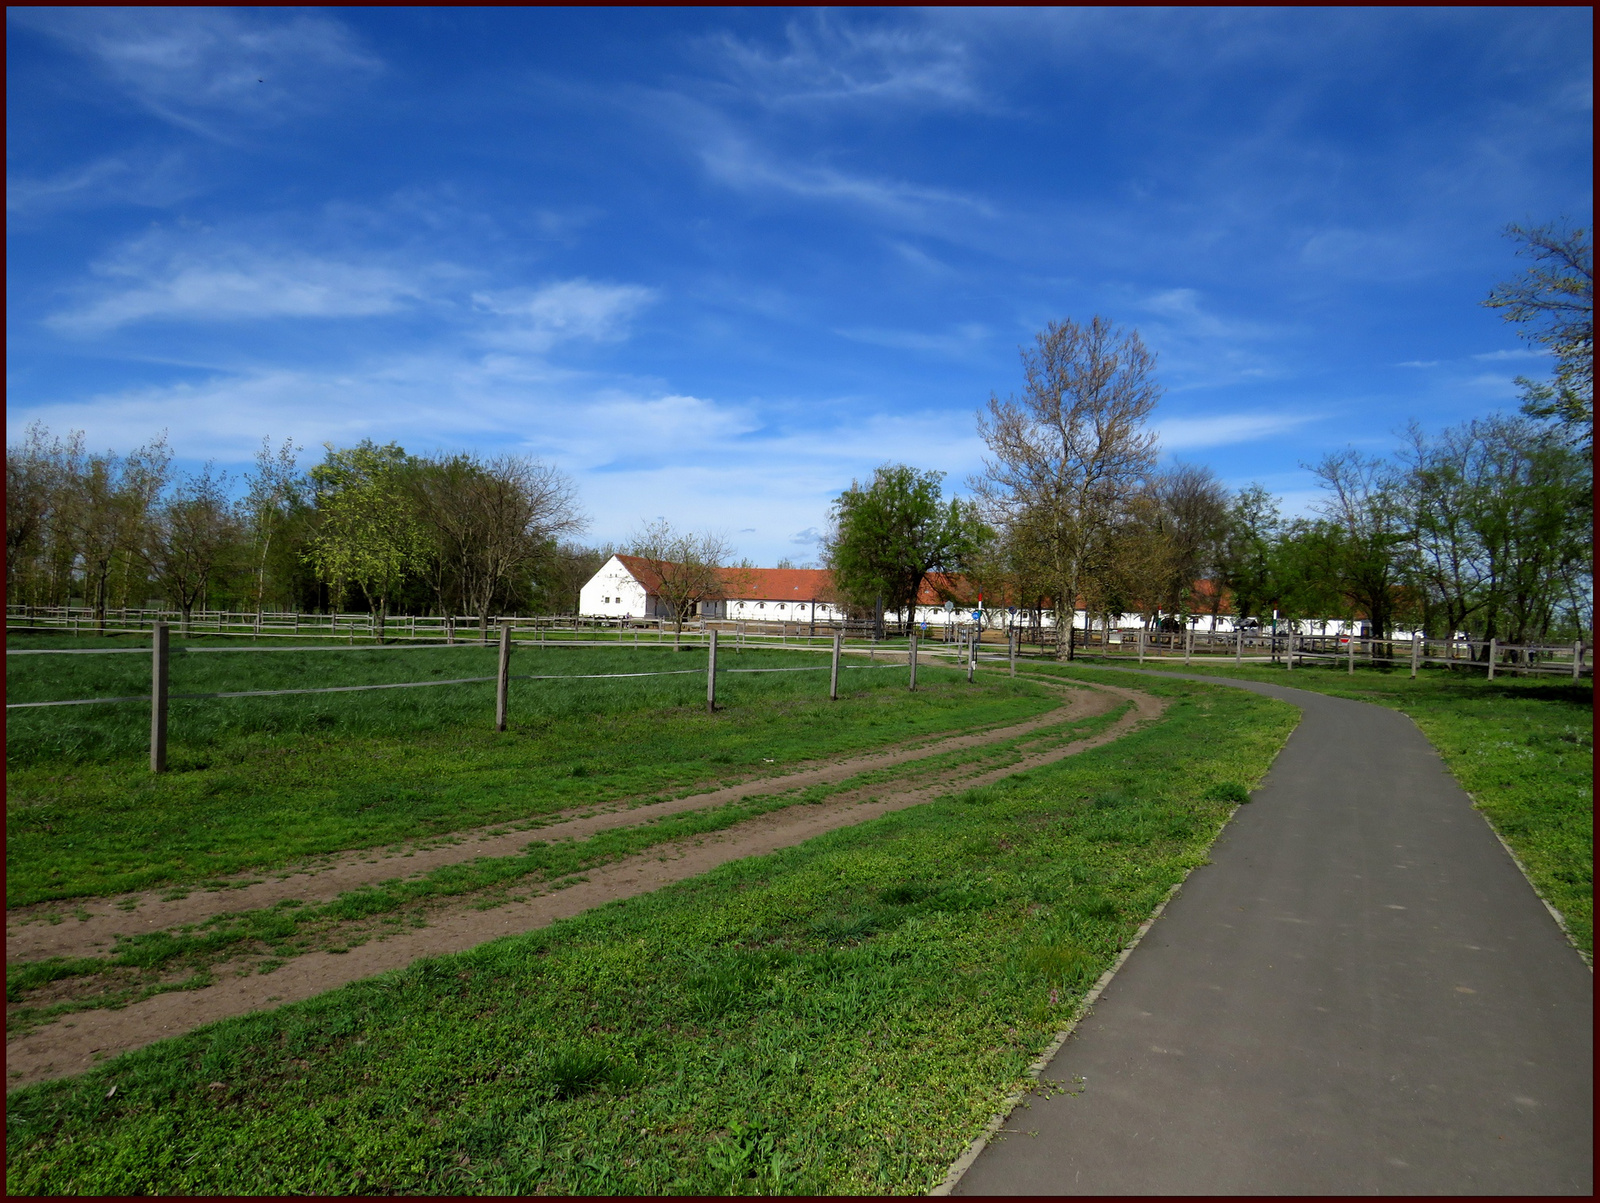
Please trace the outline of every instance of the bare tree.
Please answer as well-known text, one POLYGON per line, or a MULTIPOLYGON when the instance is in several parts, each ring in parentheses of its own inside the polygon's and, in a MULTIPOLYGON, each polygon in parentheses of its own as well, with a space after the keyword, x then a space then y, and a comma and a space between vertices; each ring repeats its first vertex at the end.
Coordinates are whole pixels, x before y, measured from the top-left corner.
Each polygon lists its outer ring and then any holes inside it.
POLYGON ((471 455, 455 455, 425 462, 414 477, 435 532, 440 568, 448 572, 463 602, 477 615, 484 640, 488 638, 488 617, 496 600, 513 580, 531 579, 536 569, 554 556, 559 540, 581 532, 587 521, 577 507, 575 486, 566 475, 553 466, 523 456, 504 455, 483 463, 471 455))
POLYGON ((1026 537, 1019 540, 1037 560, 1036 572, 1055 599, 1058 655, 1072 657, 1070 632, 1075 609, 1106 533, 1155 463, 1157 439, 1144 426, 1162 391, 1153 378, 1155 358, 1135 332, 1121 332, 1098 315, 1086 326, 1070 321, 1052 322, 1022 354, 1026 385, 1022 398, 991 398, 987 414, 979 414, 979 431, 991 452, 982 475, 972 481, 992 526, 1026 537))
POLYGON ((628 553, 644 561, 661 603, 667 607, 675 625, 675 648, 680 647, 682 626, 700 602, 720 599, 726 596, 727 570, 723 567, 732 556, 732 547, 723 535, 712 532, 679 532, 663 518, 647 525, 629 541, 628 553))
POLYGON ((1195 581, 1215 568, 1225 530, 1229 495, 1208 467, 1180 464, 1151 478, 1149 512, 1155 546, 1154 576, 1147 589, 1147 604, 1173 615, 1188 615, 1193 609, 1195 581))
POLYGON ((168 599, 182 611, 181 632, 187 635, 195 603, 237 552, 242 552, 243 527, 226 498, 227 476, 216 474, 208 463, 198 475, 183 480, 168 498, 155 507, 145 533, 142 555, 168 599))
POLYGON ((171 456, 164 435, 124 457, 108 452, 102 455, 75 456, 68 461, 62 510, 82 566, 86 596, 92 597, 98 629, 103 632, 112 568, 119 555, 133 557, 143 542, 144 527, 151 508, 168 479, 171 456))
POLYGON ((261 449, 257 453, 255 471, 247 478, 248 490, 244 505, 255 549, 255 611, 261 613, 266 586, 268 556, 275 538, 289 520, 291 511, 300 498, 305 485, 297 467, 296 454, 300 449, 288 439, 274 452, 269 440, 263 437, 261 449))
POLYGON ((25 563, 47 552, 53 534, 60 538, 59 522, 69 464, 82 456, 82 432, 75 432, 65 441, 55 437, 39 422, 28 425, 22 443, 7 447, 5 502, 7 530, 7 598, 21 601, 21 571, 25 563))

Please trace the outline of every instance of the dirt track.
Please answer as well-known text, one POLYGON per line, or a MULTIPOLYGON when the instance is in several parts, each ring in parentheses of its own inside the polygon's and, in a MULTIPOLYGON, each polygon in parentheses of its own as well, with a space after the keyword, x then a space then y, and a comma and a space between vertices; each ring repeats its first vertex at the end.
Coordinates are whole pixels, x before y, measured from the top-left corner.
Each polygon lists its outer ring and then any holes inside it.
MULTIPOLYGON (((429 913, 428 926, 381 936, 343 953, 307 952, 265 975, 248 970, 204 989, 167 993, 115 1010, 80 1011, 7 1043, 8 1089, 84 1071, 100 1060, 221 1019, 304 998, 432 956, 464 950, 497 938, 532 930, 618 899, 636 896, 746 857, 764 854, 959 790, 978 787, 1113 741, 1161 712, 1162 704, 1149 695, 1113 686, 1071 691, 1062 707, 1023 724, 844 760, 769 779, 659 804, 592 815, 542 827, 533 838, 576 836, 649 821, 654 817, 847 778, 860 772, 909 763, 948 751, 1000 742, 1044 727, 1102 713, 1126 699, 1134 708, 1098 735, 1022 757, 1019 762, 955 779, 948 776, 910 788, 888 783, 812 805, 790 806, 705 836, 669 844, 591 870, 576 884, 480 910, 469 899, 429 913)), ((117 931, 154 930, 284 898, 329 898, 356 885, 395 878, 399 853, 376 861, 367 853, 339 858, 327 869, 171 903, 149 900, 135 913, 105 908, 87 922, 35 923, 8 933, 8 951, 36 932, 26 957, 102 952, 117 931)), ((403 867, 414 873, 483 856, 513 855, 531 842, 529 831, 487 835, 470 832, 463 843, 412 855, 403 867)))

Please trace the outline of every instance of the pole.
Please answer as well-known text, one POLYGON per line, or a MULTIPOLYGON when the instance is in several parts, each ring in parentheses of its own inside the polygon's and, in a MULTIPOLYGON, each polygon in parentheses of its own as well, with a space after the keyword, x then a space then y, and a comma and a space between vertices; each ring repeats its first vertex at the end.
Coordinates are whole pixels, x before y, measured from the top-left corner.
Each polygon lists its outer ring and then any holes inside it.
POLYGON ((1497 638, 1492 638, 1488 641, 1487 650, 1488 657, 1487 672, 1487 679, 1492 681, 1495 677, 1497 650, 1497 638))
POLYGON ((1410 673, 1411 679, 1416 679, 1422 651, 1422 639, 1414 635, 1412 641, 1410 673))
POLYGON ((1142 665, 1144 661, 1145 653, 1145 639, 1146 631, 1142 621, 1141 622, 1138 640, 1138 662, 1142 665))
POLYGON ((1291 625, 1286 633, 1286 671, 1292 671, 1294 666, 1295 638, 1296 638, 1292 625, 1291 625))
POLYGON ((1185 657, 1185 667, 1189 667, 1191 663, 1194 639, 1194 630, 1191 625, 1186 632, 1185 657))
POLYGON ((502 733, 507 728, 507 710, 511 627, 502 622, 500 632, 497 675, 496 682, 496 707, 495 730, 502 733))
POLYGON ((1353 629, 1349 636, 1347 655, 1347 675, 1353 675, 1354 669, 1357 635, 1353 629))
POLYGON ((709 630, 708 646, 707 693, 707 709, 708 715, 714 713, 716 708, 715 685, 717 653, 718 631, 714 628, 709 630))
POLYGON ((834 632, 830 673, 830 701, 838 701, 838 680, 840 668, 841 651, 843 635, 842 631, 834 632))
POLYGON ((1583 642, 1579 640, 1573 643, 1573 655, 1572 678, 1574 682, 1580 681, 1581 668, 1583 657, 1583 642))
POLYGON ((1241 618, 1236 625, 1235 636, 1236 636, 1235 661, 1236 666, 1242 665, 1242 651, 1244 636, 1244 630, 1241 618))
POLYGON ((976 647, 978 640, 978 632, 975 628, 969 635, 968 643, 967 674, 968 683, 972 683, 974 679, 976 647))
POLYGON ((152 773, 166 772, 168 683, 169 679, 169 626, 164 623, 156 623, 153 629, 151 712, 150 765, 152 773))
POLYGON ((916 691, 917 651, 916 635, 914 629, 910 635, 908 660, 909 668, 909 691, 916 691))
POLYGON ((1015 631, 1008 631, 1008 650, 1010 666, 1010 676, 1014 678, 1016 673, 1017 635, 1015 631))

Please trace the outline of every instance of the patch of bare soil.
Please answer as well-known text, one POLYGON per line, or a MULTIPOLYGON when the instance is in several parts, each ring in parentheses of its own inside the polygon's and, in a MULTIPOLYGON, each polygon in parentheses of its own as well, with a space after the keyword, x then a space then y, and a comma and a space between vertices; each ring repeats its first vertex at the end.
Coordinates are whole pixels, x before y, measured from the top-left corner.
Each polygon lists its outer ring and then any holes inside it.
MULTIPOLYGON (((470 896, 430 910, 427 927, 399 930, 342 952, 312 952, 292 959, 270 973, 228 977, 202 989, 161 994, 119 1009, 78 1013, 7 1042, 8 1089, 84 1071, 102 1059, 223 1019, 302 999, 357 980, 402 967, 419 958, 462 951, 494 939, 533 930, 615 900, 635 896, 698 875, 729 862, 790 847, 816 836, 949 794, 953 788, 973 789, 1111 742, 1161 713, 1163 703, 1136 690, 1096 685, 1096 694, 1078 695, 1075 718, 1103 711, 1118 697, 1133 702, 1133 709, 1100 734, 1022 757, 1019 761, 951 782, 948 778, 906 789, 894 783, 830 799, 825 804, 790 807, 763 815, 720 832, 664 845, 586 872, 583 880, 530 897, 508 900, 487 911, 470 896)), ((826 766, 835 775, 796 782, 792 773, 785 787, 827 781, 973 744, 943 741, 913 754, 885 753, 826 766)), ((1061 709, 1032 722, 989 734, 992 742, 1063 718, 1061 709)), ((617 816, 625 822, 641 820, 648 807, 617 816)), ((759 784, 773 787, 785 777, 759 784)), ((734 791, 726 800, 750 795, 734 791)), ((692 803, 704 807, 709 794, 692 803)))

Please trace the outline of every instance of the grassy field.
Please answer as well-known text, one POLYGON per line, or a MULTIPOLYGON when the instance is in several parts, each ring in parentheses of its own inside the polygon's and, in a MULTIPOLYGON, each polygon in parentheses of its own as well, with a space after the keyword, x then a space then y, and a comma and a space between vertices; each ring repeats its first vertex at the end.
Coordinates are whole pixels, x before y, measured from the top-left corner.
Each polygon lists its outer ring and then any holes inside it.
POLYGON ((1236 691, 1155 680, 1139 686, 1172 699, 1163 719, 1113 744, 1003 782, 868 822, 532 933, 423 963, 270 1013, 224 1023, 129 1055, 79 1078, 20 1090, 8 1099, 8 1189, 13 1193, 906 1193, 927 1191, 1024 1076, 1025 1068, 1171 885, 1200 861, 1233 805, 1258 781, 1295 722, 1292 707, 1236 691))
POLYGON ((169 991, 201 988, 213 983, 215 973, 270 973, 286 959, 316 950, 347 950, 413 925, 424 926, 445 906, 489 908, 542 889, 558 889, 585 879, 584 872, 673 841, 696 838, 787 807, 821 803, 841 793, 948 779, 952 774, 996 769, 1048 748, 1090 736, 1114 723, 1127 708, 1125 704, 1105 713, 1037 729, 1020 737, 928 757, 898 768, 870 770, 837 781, 665 816, 645 823, 603 831, 586 839, 534 840, 518 855, 474 858, 409 879, 395 878, 345 892, 326 902, 306 904, 293 900, 271 906, 228 912, 176 929, 119 937, 107 957, 55 957, 6 964, 7 1038, 67 1014, 129 1003, 169 991))
POLYGON ((1361 667, 1353 675, 1336 668, 1295 668, 1196 664, 1187 671, 1179 664, 1157 662, 1147 667, 1265 681, 1388 706, 1409 715, 1440 753, 1448 768, 1525 865, 1536 889, 1563 916, 1575 944, 1586 953, 1593 953, 1593 685, 1574 685, 1558 680, 1501 675, 1491 683, 1483 672, 1431 667, 1410 680, 1409 670, 1361 667))
MULTIPOLYGON (((218 875, 266 868, 334 851, 417 840, 493 823, 529 821, 565 808, 625 798, 653 800, 778 771, 788 764, 925 736, 1019 721, 1057 704, 1034 684, 995 677, 971 687, 956 669, 924 668, 916 694, 907 693, 905 668, 853 667, 841 673, 841 702, 827 701, 827 672, 730 673, 719 678, 719 714, 704 714, 704 653, 594 648, 516 652, 513 672, 564 674, 695 669, 684 676, 512 682, 509 731, 494 733, 492 684, 321 695, 174 702, 168 775, 151 775, 145 763, 149 708, 138 703, 13 711, 8 714, 7 906, 199 882, 218 875)), ((172 692, 312 687, 492 675, 494 651, 477 648, 342 653, 194 654, 173 659, 172 692)), ((148 690, 148 661, 130 656, 9 656, 9 701, 121 695, 148 690)), ((751 652, 724 658, 729 668, 789 668, 826 662, 807 653, 751 652)))

